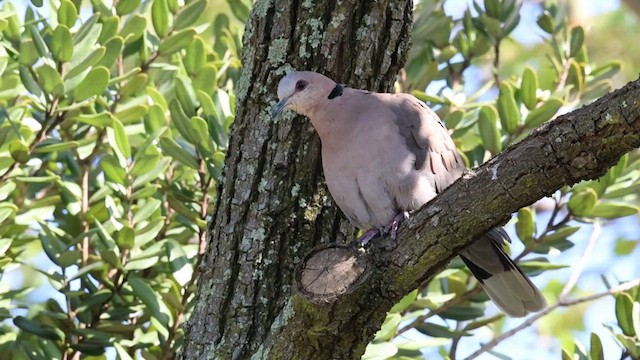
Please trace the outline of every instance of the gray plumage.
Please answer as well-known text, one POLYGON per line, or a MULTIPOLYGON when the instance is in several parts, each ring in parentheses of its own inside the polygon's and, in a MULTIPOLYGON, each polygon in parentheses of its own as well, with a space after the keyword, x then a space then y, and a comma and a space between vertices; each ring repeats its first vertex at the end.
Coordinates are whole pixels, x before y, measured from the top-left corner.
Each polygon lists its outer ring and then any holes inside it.
MULTIPOLYGON (((437 115, 422 102, 408 94, 377 93, 343 87, 324 76, 313 72, 292 72, 281 80, 278 89, 279 102, 273 110, 274 117, 286 107, 309 118, 321 138, 323 167, 328 188, 335 201, 351 222, 361 229, 383 228, 400 213, 416 210, 461 176, 465 169, 454 143, 437 115)), ((461 257, 495 303, 507 314, 519 317, 544 308, 547 304, 540 292, 503 251, 503 243, 509 239, 503 229, 497 227, 460 253, 461 257)))

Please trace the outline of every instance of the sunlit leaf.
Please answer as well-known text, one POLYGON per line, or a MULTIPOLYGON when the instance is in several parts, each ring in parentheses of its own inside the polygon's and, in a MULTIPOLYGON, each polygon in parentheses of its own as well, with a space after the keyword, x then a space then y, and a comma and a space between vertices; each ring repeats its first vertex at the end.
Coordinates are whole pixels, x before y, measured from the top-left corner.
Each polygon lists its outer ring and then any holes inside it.
POLYGON ((513 89, 507 84, 504 83, 500 85, 500 91, 497 103, 497 107, 500 117, 502 128, 511 134, 516 132, 520 119, 520 113, 514 97, 513 89))
POLYGON ((199 18, 205 9, 207 2, 206 0, 196 0, 191 2, 186 6, 182 7, 176 15, 175 20, 173 26, 177 31, 191 25, 199 18))
POLYGON ((105 90, 109 82, 110 73, 108 69, 102 66, 98 66, 93 68, 77 86, 72 89, 71 94, 76 101, 82 101, 93 96, 101 95, 105 90))
POLYGON ((196 34, 195 30, 191 29, 187 29, 172 34, 161 42, 158 49, 158 52, 163 55, 169 55, 178 51, 188 46, 188 45, 196 34))

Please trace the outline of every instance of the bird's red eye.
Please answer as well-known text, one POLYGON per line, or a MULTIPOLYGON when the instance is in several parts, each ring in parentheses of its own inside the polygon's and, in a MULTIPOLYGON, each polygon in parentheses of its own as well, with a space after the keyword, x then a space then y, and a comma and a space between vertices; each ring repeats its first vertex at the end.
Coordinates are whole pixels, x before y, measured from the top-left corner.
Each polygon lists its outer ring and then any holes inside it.
POLYGON ((303 90, 307 87, 308 83, 307 81, 303 80, 299 80, 296 84, 296 91, 299 92, 303 90))

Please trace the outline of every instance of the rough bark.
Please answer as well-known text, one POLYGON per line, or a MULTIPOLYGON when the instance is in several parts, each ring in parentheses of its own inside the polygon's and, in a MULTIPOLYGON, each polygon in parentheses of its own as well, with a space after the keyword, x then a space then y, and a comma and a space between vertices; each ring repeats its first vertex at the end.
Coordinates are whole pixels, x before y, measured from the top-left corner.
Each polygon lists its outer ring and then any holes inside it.
MULTIPOLYGON (((276 86, 285 71, 293 68, 319 71, 350 85, 382 91, 390 90, 409 47, 412 5, 410 0, 357 0, 301 1, 260 0, 254 4, 244 35, 243 68, 236 94, 237 109, 215 211, 211 220, 208 252, 202 263, 195 311, 186 328, 186 339, 182 356, 186 359, 245 359, 265 349, 274 338, 266 339, 277 332, 277 322, 292 293, 294 267, 317 244, 353 239, 355 232, 332 202, 323 184, 319 151, 319 140, 307 121, 280 116, 277 122, 271 120, 269 112, 276 99, 276 86)), ((263 357, 269 358, 274 355, 264 350, 263 357)))

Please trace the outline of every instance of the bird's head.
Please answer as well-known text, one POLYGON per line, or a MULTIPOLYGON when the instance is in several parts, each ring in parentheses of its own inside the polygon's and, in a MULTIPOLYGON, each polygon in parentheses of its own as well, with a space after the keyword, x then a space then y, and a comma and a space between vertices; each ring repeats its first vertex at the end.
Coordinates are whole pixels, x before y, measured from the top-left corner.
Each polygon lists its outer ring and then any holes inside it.
POLYGON ((286 108, 290 108, 297 113, 308 116, 320 101, 326 100, 328 96, 336 85, 334 81, 318 73, 307 71, 295 71, 288 74, 280 80, 277 92, 279 101, 272 110, 272 117, 275 117, 286 108))

